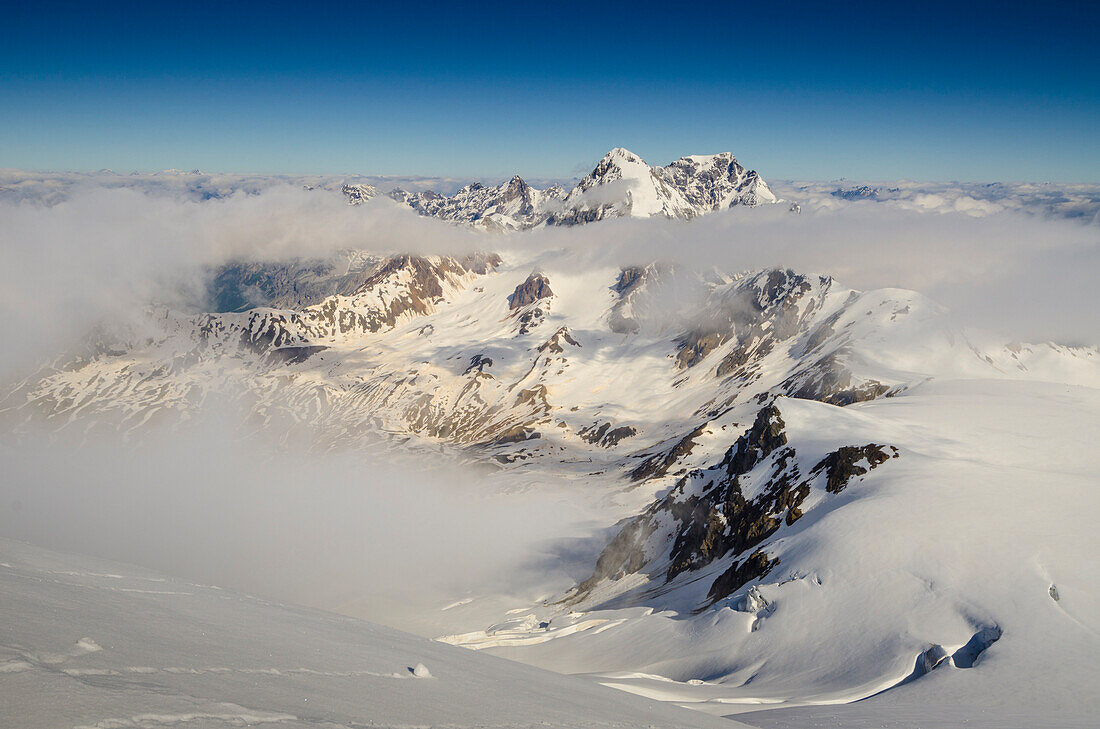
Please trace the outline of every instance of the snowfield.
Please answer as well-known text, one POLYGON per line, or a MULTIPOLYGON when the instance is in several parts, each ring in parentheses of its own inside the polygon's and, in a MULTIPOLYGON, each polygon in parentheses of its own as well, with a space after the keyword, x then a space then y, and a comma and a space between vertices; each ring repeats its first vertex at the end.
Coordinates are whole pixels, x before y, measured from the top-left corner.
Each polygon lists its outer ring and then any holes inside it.
POLYGON ((822 451, 837 443, 877 441, 897 444, 900 454, 781 532, 769 551, 781 565, 750 591, 703 611, 707 580, 694 576, 654 591, 652 582, 609 584, 570 609, 585 612, 577 630, 557 629, 560 612, 543 608, 528 629, 459 635, 450 641, 565 672, 581 672, 606 685, 764 726, 840 725, 859 726, 1090 726, 1099 707, 1095 656, 1100 644, 1100 572, 1091 556, 1100 546, 1092 525, 1100 514, 1094 487, 1100 460, 1091 445, 1100 437, 1100 390, 1053 384, 956 380, 922 385, 902 396, 844 408, 791 399, 778 402, 792 441, 822 451))
POLYGON ((174 579, 135 567, 52 552, 9 540, 0 540, 0 716, 11 729, 158 729, 162 727, 332 727, 532 727, 621 728, 642 726, 678 728, 729 727, 727 722, 549 672, 452 647, 346 617, 274 603, 228 590, 174 579))

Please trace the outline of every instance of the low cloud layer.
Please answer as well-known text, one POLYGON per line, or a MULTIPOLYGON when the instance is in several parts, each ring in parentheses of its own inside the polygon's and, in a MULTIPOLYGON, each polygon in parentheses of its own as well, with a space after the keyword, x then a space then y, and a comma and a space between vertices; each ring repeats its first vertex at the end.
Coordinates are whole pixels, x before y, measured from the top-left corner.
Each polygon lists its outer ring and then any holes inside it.
POLYGON ((545 229, 514 237, 510 243, 537 250, 560 248, 578 257, 578 263, 633 264, 662 260, 732 272, 782 265, 803 272, 831 275, 844 285, 863 290, 890 287, 916 290, 949 307, 966 324, 995 330, 1007 337, 1033 341, 1051 341, 1100 344, 1100 322, 1095 315, 1091 282, 1100 274, 1100 227, 1059 219, 1045 219, 1009 211, 980 216, 958 212, 924 212, 888 203, 860 202, 791 214, 784 204, 710 214, 693 221, 619 219, 572 229, 545 229))
POLYGON ((207 268, 233 260, 280 260, 293 257, 321 257, 349 247, 376 252, 461 253, 476 249, 558 250, 582 264, 591 263, 618 265, 659 260, 732 271, 777 266, 830 275, 853 288, 897 287, 915 289, 950 307, 965 323, 997 330, 1009 338, 1098 344, 1100 335, 1090 286, 1100 272, 1100 226, 1028 215, 1006 209, 986 214, 940 206, 930 213, 906 201, 853 202, 813 193, 799 215, 780 205, 715 213, 690 222, 625 219, 572 228, 549 228, 507 235, 489 235, 420 216, 384 197, 353 208, 336 192, 283 184, 200 202, 169 195, 144 194, 134 189, 87 188, 54 205, 0 201, 0 338, 9 343, 0 370, 9 372, 34 366, 71 343, 98 320, 122 320, 150 301, 186 308, 199 306, 207 268))
POLYGON ((439 457, 400 458, 384 447, 367 453, 313 454, 260 439, 240 438, 238 422, 209 413, 190 427, 150 432, 139 446, 108 437, 90 440, 57 436, 22 439, 17 445, 0 438, 0 459, 5 475, 0 487, 0 534, 57 549, 142 564, 177 576, 409 627, 410 602, 423 611, 467 596, 508 595, 536 601, 549 589, 563 589, 580 575, 566 573, 571 566, 547 557, 555 542, 589 518, 596 493, 572 494, 543 477, 538 488, 510 495, 483 473, 439 457))
POLYGON ((389 200, 377 200, 358 207, 347 206, 338 192, 279 185, 257 194, 237 193, 225 198, 199 202, 126 189, 90 188, 52 206, 30 203, 0 203, 0 339, 19 344, 0 356, 0 370, 36 365, 63 349, 101 320, 124 321, 145 305, 154 302, 185 309, 199 305, 208 268, 234 260, 282 260, 294 257, 323 257, 341 249, 355 248, 378 252, 458 253, 471 251, 482 242, 473 232, 421 217, 389 200))
POLYGON ((19 345, 7 347, 0 369, 27 368, 65 347, 100 319, 121 320, 149 301, 182 307, 198 307, 207 268, 233 260, 269 260, 322 256, 350 247, 376 252, 463 253, 475 249, 559 250, 579 261, 618 265, 660 260, 733 271, 779 265, 829 275, 854 288, 897 287, 915 289, 952 308, 962 321, 1020 339, 1100 344, 1100 323, 1094 315, 1091 284, 1100 272, 1100 227, 1067 220, 1037 217, 1006 209, 978 216, 973 209, 924 212, 907 201, 853 202, 821 195, 799 215, 787 212, 785 204, 711 214, 691 222, 658 220, 614 220, 572 228, 550 228, 502 236, 485 234, 421 217, 385 198, 352 208, 335 191, 276 184, 257 194, 240 193, 201 202, 132 190, 91 187, 53 206, 0 201, 0 338, 19 345))

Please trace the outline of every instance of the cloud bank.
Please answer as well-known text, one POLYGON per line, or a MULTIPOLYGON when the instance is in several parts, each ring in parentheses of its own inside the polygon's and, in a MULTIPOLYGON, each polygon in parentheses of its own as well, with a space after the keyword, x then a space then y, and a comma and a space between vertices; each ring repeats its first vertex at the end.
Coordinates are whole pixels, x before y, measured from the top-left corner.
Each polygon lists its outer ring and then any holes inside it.
MULTIPOLYGON (((402 458, 382 444, 371 452, 315 454, 260 439, 241 437, 239 422, 210 411, 188 428, 157 429, 138 445, 121 443, 115 436, 89 440, 66 436, 24 438, 17 444, 0 437, 0 460, 6 477, 0 485, 0 534, 57 549, 146 565, 172 575, 411 628, 409 605, 442 607, 461 596, 509 595, 532 602, 580 577, 548 555, 555 542, 589 520, 597 494, 570 492, 543 476, 538 488, 512 494, 485 474, 445 458, 402 458), (539 570, 525 569, 535 561, 539 570)), ((589 565, 595 554, 586 554, 580 564, 589 565)))
POLYGON ((255 195, 244 192, 200 202, 125 189, 91 188, 53 205, 0 201, 0 339, 19 345, 6 348, 0 362, 0 369, 35 365, 64 349, 99 321, 125 321, 151 302, 186 309, 197 307, 201 301, 209 268, 235 260, 279 260, 327 256, 340 249, 354 248, 377 252, 461 253, 473 250, 481 241, 473 232, 421 217, 389 200, 377 200, 358 207, 347 206, 339 193, 280 184, 255 195))
POLYGON ((186 309, 200 307, 209 268, 231 261, 323 257, 349 247, 383 254, 397 252, 456 254, 478 249, 557 250, 583 264, 625 265, 658 260, 731 271, 780 266, 829 275, 856 289, 896 287, 916 290, 950 307, 963 322, 1001 332, 1008 338, 1100 344, 1100 323, 1093 313, 1092 283, 1100 273, 1100 227, 1058 218, 1043 218, 1009 209, 977 214, 972 206, 922 209, 911 201, 855 202, 820 194, 797 215, 782 205, 719 212, 691 221, 621 219, 572 228, 552 228, 495 236, 421 217, 384 197, 352 208, 335 192, 279 183, 254 194, 242 191, 221 198, 199 201, 123 188, 88 187, 53 205, 0 201, 0 338, 8 343, 0 371, 34 366, 74 341, 99 320, 124 320, 150 301, 186 309))

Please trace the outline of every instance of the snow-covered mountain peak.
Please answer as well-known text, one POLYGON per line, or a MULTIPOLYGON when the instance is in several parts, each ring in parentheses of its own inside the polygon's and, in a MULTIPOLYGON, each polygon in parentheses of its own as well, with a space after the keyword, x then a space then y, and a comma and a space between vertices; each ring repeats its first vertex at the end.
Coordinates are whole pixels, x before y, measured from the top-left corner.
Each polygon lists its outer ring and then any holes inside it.
POLYGON ((678 191, 665 180, 660 168, 654 168, 625 148, 615 148, 605 155, 591 173, 581 180, 565 199, 563 214, 549 216, 548 224, 567 225, 590 222, 610 217, 646 217, 661 216, 673 218, 693 218, 697 213, 678 191))
POLYGON ((680 158, 663 169, 672 184, 682 191, 691 204, 702 211, 722 209, 739 205, 753 206, 777 202, 778 199, 756 172, 744 168, 730 152, 711 155, 691 155, 680 158))
POLYGON ((377 188, 372 185, 366 184, 343 184, 342 191, 347 199, 349 204, 356 205, 363 203, 377 195, 377 188))
MULTIPOLYGON (((542 190, 534 188, 518 175, 494 187, 478 182, 468 184, 449 196, 430 191, 412 193, 401 189, 392 190, 390 197, 413 208, 420 214, 454 222, 474 224, 492 230, 515 230, 547 225, 576 225, 614 217, 661 217, 687 219, 712 211, 740 205, 754 206, 778 201, 776 197, 755 171, 746 170, 730 153, 686 156, 665 167, 654 167, 626 148, 616 147, 605 154, 588 175, 568 191, 558 185, 542 190)), ((360 202, 375 194, 373 190, 361 192, 346 185, 344 192, 352 203, 360 202)))
POLYGON ((651 170, 650 166, 637 155, 622 147, 618 147, 609 151, 601 160, 593 170, 589 177, 601 181, 611 181, 625 177, 636 177, 643 178, 649 175, 651 170))

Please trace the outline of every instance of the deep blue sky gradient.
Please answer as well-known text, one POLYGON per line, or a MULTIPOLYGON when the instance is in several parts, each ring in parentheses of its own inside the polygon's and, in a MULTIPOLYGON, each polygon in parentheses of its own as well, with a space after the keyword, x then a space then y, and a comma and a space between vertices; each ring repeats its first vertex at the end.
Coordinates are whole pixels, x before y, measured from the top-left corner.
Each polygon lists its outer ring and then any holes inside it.
POLYGON ((518 172, 531 178, 583 175, 611 146, 627 146, 652 163, 666 163, 684 154, 730 151, 768 178, 817 178, 1100 181, 1100 3, 833 2, 829 3, 444 3, 214 3, 201 1, 182 3, 6 3, 0 24, 0 168, 144 170, 173 168, 249 172, 318 172, 495 177, 518 172))

